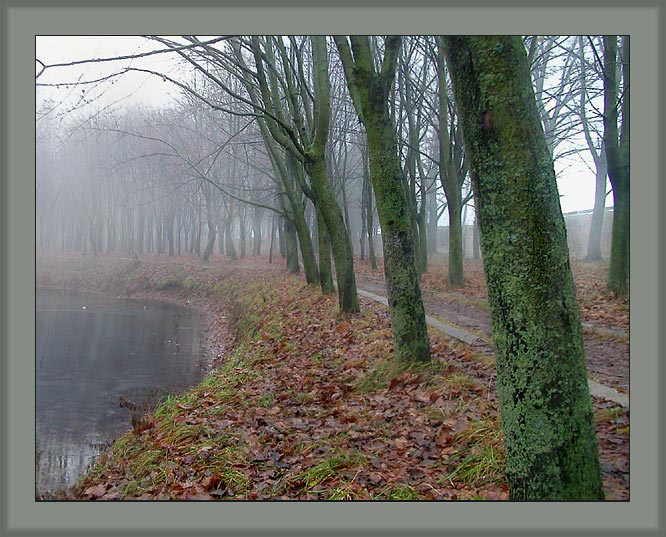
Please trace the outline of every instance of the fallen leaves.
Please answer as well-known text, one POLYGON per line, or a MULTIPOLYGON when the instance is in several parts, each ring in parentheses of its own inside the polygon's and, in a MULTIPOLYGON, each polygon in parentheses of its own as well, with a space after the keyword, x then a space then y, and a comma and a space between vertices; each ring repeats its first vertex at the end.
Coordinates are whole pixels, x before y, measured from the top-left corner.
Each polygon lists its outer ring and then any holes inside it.
MULTIPOLYGON (((469 482, 457 478, 445 479, 473 455, 480 461, 478 470, 483 476, 484 445, 493 455, 502 445, 492 428, 480 429, 477 423, 498 424, 497 400, 492 387, 494 371, 493 363, 478 361, 470 349, 438 334, 432 336, 432 355, 442 366, 438 373, 405 371, 387 377, 370 391, 358 390, 359 383, 391 356, 392 346, 389 315, 384 307, 362 299, 362 314, 338 318, 335 297, 322 297, 317 290, 273 267, 203 270, 194 264, 167 266, 164 261, 151 261, 136 268, 138 281, 149 287, 174 278, 183 267, 201 285, 192 299, 213 314, 211 344, 226 361, 199 387, 176 401, 140 435, 125 440, 125 449, 101 457, 104 472, 90 475, 81 485, 78 498, 93 500, 145 499, 200 500, 261 499, 417 499, 440 500, 468 499, 507 500, 508 489, 501 475, 469 482), (235 350, 227 353, 231 342, 219 317, 221 295, 242 300, 234 319, 225 308, 222 313, 244 329, 234 332, 235 350), (487 444, 474 444, 481 437, 487 444)), ((628 493, 628 415, 609 414, 597 417, 605 480, 611 498, 624 499, 628 493)), ((471 297, 481 296, 484 286, 473 268, 462 294, 471 297)), ((78 276, 80 282, 90 281, 92 271, 78 276)), ((426 287, 442 284, 424 276, 426 287)), ((171 296, 181 296, 179 290, 170 290, 171 296)))

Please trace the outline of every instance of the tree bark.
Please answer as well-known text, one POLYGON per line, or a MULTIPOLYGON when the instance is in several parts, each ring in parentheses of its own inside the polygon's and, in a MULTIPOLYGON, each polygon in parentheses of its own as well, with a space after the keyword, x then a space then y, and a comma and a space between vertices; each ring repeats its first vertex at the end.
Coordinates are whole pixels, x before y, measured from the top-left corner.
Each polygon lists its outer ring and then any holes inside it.
POLYGON ((451 155, 451 138, 449 134, 448 115, 448 99, 446 79, 446 73, 444 69, 444 44, 440 37, 438 40, 437 63, 438 80, 439 84, 438 92, 439 144, 439 158, 440 180, 446 197, 449 223, 448 262, 448 274, 451 286, 461 287, 464 281, 463 264, 462 207, 462 182, 464 178, 459 177, 454 161, 451 155))
POLYGON ((261 209, 255 207, 253 213, 253 224, 252 228, 253 230, 253 256, 261 256, 262 234, 262 213, 261 209))
POLYGON ((478 219, 476 215, 476 208, 475 211, 475 218, 473 226, 473 259, 479 259, 480 257, 479 229, 478 223, 478 219))
POLYGON ((377 270, 377 260, 374 241, 374 226, 375 228, 374 220, 373 197, 372 183, 369 174, 369 170, 367 148, 363 152, 363 179, 366 195, 365 211, 361 218, 365 218, 368 241, 368 255, 372 270, 377 270))
POLYGON ((246 224, 247 216, 246 211, 244 206, 239 207, 239 241, 240 257, 241 259, 245 258, 246 250, 246 224))
POLYGON ((433 179, 426 196, 427 204, 427 254, 432 255, 437 253, 437 230, 438 218, 436 188, 435 183, 433 179))
POLYGON ((305 163, 306 171, 310 177, 313 191, 317 202, 318 210, 325 224, 331 247, 332 254, 335 262, 339 302, 341 310, 347 313, 355 313, 360 311, 353 267, 353 255, 349 238, 340 207, 334 197, 326 170, 326 163, 322 147, 320 152, 316 150, 316 154, 308 154, 305 163))
MULTIPOLYGON (((296 159, 286 151, 285 155, 286 169, 277 171, 281 174, 281 183, 285 192, 285 206, 298 239, 296 246, 300 245, 306 279, 307 284, 319 284, 319 274, 310 231, 305 215, 303 199, 303 194, 297 184, 296 175, 303 172, 302 168, 296 159)), ((293 264, 288 263, 290 272, 293 272, 293 264)), ((296 265, 298 265, 298 254, 296 254, 296 265)))
POLYGON ((335 292, 335 287, 332 276, 331 251, 330 239, 323 216, 320 210, 317 210, 317 228, 319 259, 319 267, 320 283, 322 294, 331 294, 335 292))
POLYGON ((216 215, 213 205, 212 192, 211 194, 208 184, 203 188, 204 192, 206 205, 206 212, 208 232, 207 243, 202 258, 204 262, 208 262, 213 251, 216 238, 216 215))
POLYGON ((593 213, 590 225, 586 259, 590 261, 602 260, 601 247, 603 224, 605 212, 607 165, 605 148, 602 140, 598 153, 591 132, 590 123, 587 118, 586 109, 588 97, 587 86, 588 71, 585 57, 584 36, 579 36, 578 45, 578 51, 580 63, 580 97, 578 110, 584 135, 591 155, 595 164, 595 197, 593 213))
POLYGON ((554 168, 538 113, 525 50, 520 37, 456 37, 446 37, 448 62, 461 121, 478 214, 498 372, 497 382, 506 455, 506 474, 512 500, 603 500, 602 483, 586 369, 580 318, 569 261, 565 224, 560 207, 554 168))
POLYGON ((315 130, 312 143, 304 156, 304 166, 309 176, 318 211, 325 223, 335 264, 338 287, 338 297, 341 310, 346 313, 356 313, 360 311, 353 265, 353 251, 349 234, 339 205, 333 192, 327 171, 325 154, 330 118, 330 83, 328 75, 328 62, 325 36, 311 36, 314 71, 313 75, 315 96, 314 105, 314 116, 315 130))
POLYGON ((229 208, 225 222, 225 245, 226 255, 234 261, 238 260, 233 240, 232 230, 233 222, 233 215, 232 210, 233 209, 229 208))
POLYGON ((284 220, 284 233, 285 251, 288 273, 297 274, 300 272, 298 253, 297 232, 293 222, 286 218, 284 220))
POLYGON ((601 248, 603 224, 605 212, 606 184, 607 170, 605 152, 602 145, 602 150, 596 170, 595 177, 595 199, 588 240, 587 254, 586 259, 590 261, 602 260, 601 248))
POLYGON ((622 123, 620 132, 618 137, 618 83, 616 74, 617 60, 617 36, 603 36, 604 46, 604 145, 607 157, 608 175, 612 186, 614 205, 609 273, 607 283, 607 290, 619 296, 626 296, 629 292, 629 271, 630 199, 629 135, 630 117, 629 56, 629 36, 622 36, 622 76, 624 87, 621 108, 622 123))
POLYGON ((400 160, 398 155, 396 133, 389 114, 388 98, 394 80, 397 58, 401 43, 401 36, 388 36, 385 42, 385 53, 380 74, 375 71, 368 38, 359 36, 351 36, 351 48, 345 38, 335 37, 336 42, 343 64, 346 81, 359 117, 366 128, 370 174, 375 193, 383 240, 385 276, 393 334, 395 355, 397 359, 409 362, 430 360, 430 350, 425 315, 414 257, 415 248, 408 207, 403 184, 404 180, 400 160))

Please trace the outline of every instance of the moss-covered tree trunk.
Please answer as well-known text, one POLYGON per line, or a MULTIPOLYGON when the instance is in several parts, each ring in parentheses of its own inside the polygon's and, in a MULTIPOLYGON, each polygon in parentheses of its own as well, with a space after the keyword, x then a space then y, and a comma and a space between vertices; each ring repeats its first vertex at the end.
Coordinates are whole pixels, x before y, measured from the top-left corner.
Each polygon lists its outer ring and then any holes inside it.
POLYGON ((436 187, 433 180, 433 182, 429 187, 427 195, 427 209, 428 213, 427 220, 427 248, 429 256, 437 253, 437 235, 438 213, 436 187))
POLYGON ((417 220, 419 233, 418 238, 418 246, 417 248, 419 261, 417 264, 420 268, 420 272, 424 273, 428 271, 428 233, 427 210, 427 191, 425 174, 421 174, 420 193, 420 198, 421 202, 419 206, 419 211, 417 220))
POLYGON ((335 292, 335 287, 332 276, 331 253, 330 237, 329 237, 325 222, 320 210, 317 210, 317 229, 319 256, 319 265, 320 283, 322 294, 331 294, 335 292))
POLYGON ((464 177, 459 177, 452 154, 451 139, 449 132, 449 102, 444 59, 445 47, 441 37, 437 39, 437 46, 438 100, 439 139, 439 160, 440 180, 446 197, 449 220, 448 261, 448 275, 451 286, 458 287, 462 286, 464 281, 463 270, 462 200, 462 181, 464 177))
POLYGON ((467 153, 478 212, 481 246, 486 274, 498 373, 498 391, 505 442, 506 470, 512 500, 597 500, 603 498, 603 493, 591 402, 586 373, 581 324, 569 260, 565 225, 560 206, 553 165, 539 118, 524 46, 520 37, 455 36, 446 38, 448 60, 467 153))
POLYGON ((622 70, 623 92, 621 102, 621 127, 618 137, 618 92, 619 84, 616 73, 617 67, 617 36, 603 36, 604 46, 604 144, 607 158, 608 174, 613 190, 614 207, 609 271, 607 285, 609 291, 620 296, 626 296, 629 291, 629 246, 630 224, 629 214, 630 208, 630 162, 629 157, 630 123, 629 49, 629 36, 622 36, 622 70))
POLYGON ((395 75, 396 62, 401 42, 400 36, 388 36, 385 41, 385 52, 381 72, 376 72, 368 37, 351 36, 351 49, 346 38, 336 36, 335 40, 343 63, 346 81, 359 117, 365 127, 367 139, 370 177, 374 188, 383 241, 385 276, 396 358, 407 361, 426 361, 430 359, 430 350, 425 315, 415 262, 415 249, 409 210, 404 190, 402 168, 398 154, 395 127, 389 115, 388 99, 395 75))
POLYGON ((298 252, 298 244, 296 227, 292 221, 287 218, 284 218, 284 226, 283 230, 284 232, 285 254, 287 265, 287 272, 294 274, 298 274, 300 270, 298 252))
POLYGON ((312 189, 315 195, 318 207, 318 211, 321 215, 326 227, 336 268, 336 277, 338 285, 338 294, 340 309, 347 313, 355 313, 360 311, 353 267, 353 254, 350 240, 340 207, 335 198, 326 171, 326 164, 322 146, 321 151, 314 150, 306 155, 305 168, 311 180, 312 189))
POLYGON ((448 275, 451 286, 458 287, 462 286, 464 281, 463 276, 463 246, 462 223, 462 211, 460 194, 456 194, 448 198, 447 208, 449 219, 449 234, 448 257, 448 275))
MULTIPOLYGON (((302 190, 298 186, 295 177, 298 173, 302 173, 302 169, 297 169, 299 163, 286 151, 284 157, 285 164, 274 166, 279 179, 278 183, 283 187, 289 216, 298 238, 297 246, 300 245, 306 281, 309 285, 319 283, 319 275, 309 227, 305 215, 302 190)), ((274 147, 276 157, 273 162, 277 162, 279 148, 274 147)), ((293 265, 289 263, 289 271, 293 273, 293 265)), ((270 143, 274 145, 272 141, 266 141, 267 146, 270 143)), ((298 255, 296 255, 296 265, 298 265, 298 255)))
POLYGON ((430 356, 426 322, 414 255, 414 240, 402 184, 402 171, 396 150, 397 146, 394 131, 387 114, 376 118, 366 118, 366 128, 368 139, 370 174, 376 195, 377 208, 381 226, 384 256, 385 277, 396 353, 398 357, 409 360, 428 360, 430 356))
POLYGON ((314 105, 314 118, 315 130, 312 142, 304 157, 304 166, 311 180, 311 184, 317 205, 317 210, 325 224, 335 264, 338 287, 338 297, 341 310, 347 313, 356 313, 360 311, 353 264, 353 249, 341 209, 336 199, 328 177, 325 153, 330 117, 330 83, 328 75, 328 63, 325 36, 311 36, 314 74, 313 75, 315 96, 314 105))
POLYGON ((480 248, 479 237, 478 220, 477 213, 475 207, 475 219, 473 225, 473 259, 480 259, 480 248))

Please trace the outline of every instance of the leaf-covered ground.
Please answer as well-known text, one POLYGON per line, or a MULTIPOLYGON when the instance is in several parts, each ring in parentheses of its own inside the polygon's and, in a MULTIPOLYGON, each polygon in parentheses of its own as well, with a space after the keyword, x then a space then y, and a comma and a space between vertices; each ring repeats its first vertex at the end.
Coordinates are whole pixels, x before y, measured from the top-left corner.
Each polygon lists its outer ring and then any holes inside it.
MULTIPOLYGON (((608 261, 589 262, 580 260, 572 263, 573 274, 582 321, 621 332, 626 332, 629 328, 629 298, 618 298, 607 293, 605 289, 608 269, 608 261)), ((464 286, 452 288, 448 279, 448 269, 446 258, 439 254, 429 258, 428 270, 423 276, 421 282, 422 290, 427 293, 451 293, 455 296, 469 299, 473 302, 487 300, 487 291, 483 263, 479 260, 466 259, 464 265, 464 286)), ((355 263, 356 270, 360 277, 383 280, 383 267, 380 258, 377 270, 372 270, 367 262, 355 263)))
MULTIPOLYGON (((146 258, 138 261, 116 258, 48 257, 37 260, 37 284, 48 287, 95 289, 119 295, 156 297, 189 304, 210 314, 209 345, 219 361, 203 382, 190 392, 168 398, 150 414, 133 419, 133 429, 112 446, 67 497, 75 499, 402 499, 406 500, 507 499, 507 487, 503 475, 503 449, 495 394, 493 358, 431 330, 434 364, 409 369, 395 366, 390 359, 392 348, 389 317, 385 307, 361 298, 362 313, 354 316, 339 316, 335 296, 322 297, 317 287, 303 285, 302 277, 285 275, 281 266, 259 258, 234 263, 202 265, 195 259, 146 258)), ((628 410, 595 400, 595 411, 607 499, 628 499, 628 410)))
MULTIPOLYGON (((593 380, 626 394, 629 390, 629 310, 628 299, 614 297, 605 292, 605 281, 608 268, 608 262, 575 262, 573 268, 577 296, 584 328, 584 342, 589 375, 593 380)), ((429 270, 422 277, 423 298, 427 313, 482 337, 474 352, 492 354, 492 339, 484 272, 480 261, 466 260, 464 268, 464 287, 451 288, 447 276, 448 268, 444 259, 437 258, 429 263, 429 270)), ((360 287, 385 296, 382 267, 372 271, 367 263, 357 263, 358 282, 360 287)))

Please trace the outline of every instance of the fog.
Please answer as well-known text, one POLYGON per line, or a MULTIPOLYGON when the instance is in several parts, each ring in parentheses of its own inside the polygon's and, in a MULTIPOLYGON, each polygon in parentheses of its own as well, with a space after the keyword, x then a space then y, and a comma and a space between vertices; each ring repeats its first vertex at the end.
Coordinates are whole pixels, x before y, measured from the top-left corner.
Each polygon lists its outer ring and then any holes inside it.
MULTIPOLYGON (((274 38, 276 56, 270 59, 283 110, 272 109, 264 102, 252 105, 251 90, 256 87, 256 70, 248 39, 238 39, 245 66, 234 55, 230 40, 211 37, 97 37, 37 37, 36 167, 37 247, 43 251, 113 252, 211 256, 220 253, 233 257, 285 250, 290 208, 284 192, 284 167, 295 166, 281 146, 267 142, 258 119, 267 113, 287 117, 295 131, 307 131, 311 112, 313 68, 306 38, 274 38), (290 64, 296 76, 288 80, 283 69, 290 64)), ((595 162, 589 147, 600 147, 599 78, 591 46, 575 37, 554 37, 525 42, 533 54, 533 77, 546 133, 552 147, 563 213, 593 209, 595 191, 595 162), (581 86, 580 56, 587 63, 586 86, 581 86)), ((443 243, 448 221, 447 200, 439 177, 438 152, 437 85, 429 38, 405 38, 392 103, 407 187, 413 198, 414 215, 421 215, 429 232, 430 252, 443 243)), ((337 53, 329 38, 331 116, 327 155, 328 175, 356 252, 366 253, 368 235, 379 243, 380 230, 372 193, 368 192, 363 129, 353 108, 337 53)), ((317 232, 317 212, 308 192, 308 176, 292 169, 291 180, 304 207, 304 217, 314 238, 317 232)), ((462 221, 471 226, 474 222, 474 209, 468 172, 461 168, 462 221)), ((449 112, 452 151, 460 151, 460 139, 455 136, 457 117, 453 106, 449 112)), ((374 40, 379 51, 383 42, 374 40)))

